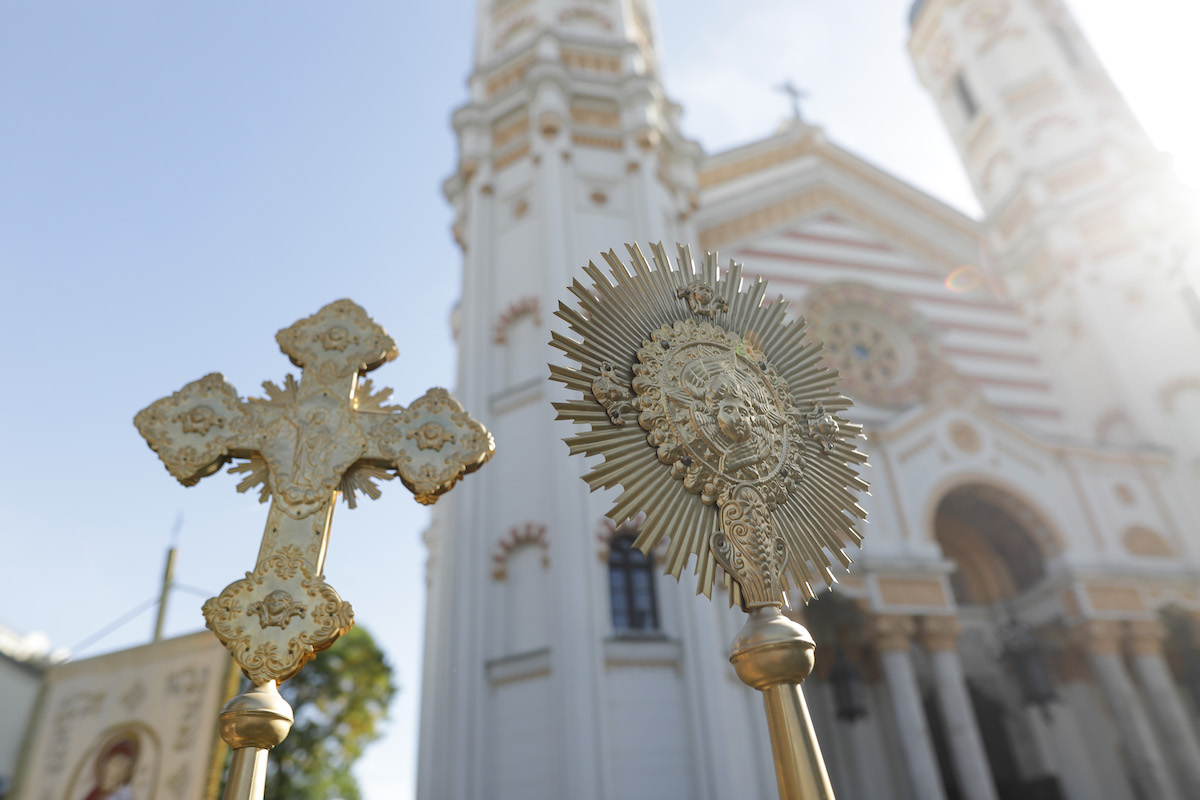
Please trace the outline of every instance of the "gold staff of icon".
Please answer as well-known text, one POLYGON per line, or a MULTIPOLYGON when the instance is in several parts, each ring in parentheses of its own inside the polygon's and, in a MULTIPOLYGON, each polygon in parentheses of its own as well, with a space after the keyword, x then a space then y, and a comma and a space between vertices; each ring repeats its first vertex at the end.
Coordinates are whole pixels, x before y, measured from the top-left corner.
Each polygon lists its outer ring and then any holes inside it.
POLYGON ((363 375, 397 356, 396 342, 355 303, 340 299, 277 334, 280 348, 302 372, 299 383, 289 374, 282 387, 264 382, 267 398, 243 401, 219 373, 209 374, 136 414, 135 425, 175 478, 188 487, 235 458, 240 461, 228 471, 247 474, 237 487, 240 492, 260 486, 260 500, 271 504, 255 569, 203 604, 206 622, 254 686, 228 703, 221 714, 221 736, 234 749, 224 800, 262 800, 268 751, 288 735, 294 715, 276 688, 353 626, 353 610, 324 579, 323 571, 334 502, 341 493, 352 509, 359 491, 374 499, 381 493, 375 482, 398 476, 422 504, 431 504, 462 477, 488 461, 494 452, 493 437, 444 389, 434 388, 406 408, 385 404, 391 389, 375 391, 363 375))
POLYGON ((592 263, 584 271, 595 282, 591 289, 576 279, 568 290, 579 300, 577 309, 561 303, 557 313, 579 339, 554 333, 551 343, 578 364, 578 368, 551 365, 551 377, 579 395, 556 405, 560 418, 591 427, 566 439, 572 454, 601 455, 605 459, 584 476, 592 489, 623 487, 609 516, 617 521, 645 514, 635 546, 647 553, 666 536, 665 571, 677 578, 694 555, 699 591, 709 596, 716 582, 727 588, 730 600, 748 612, 748 621, 733 641, 730 659, 742 681, 763 693, 780 796, 792 800, 834 797, 799 684, 813 667, 814 642, 805 629, 781 613, 790 587, 798 588, 807 603, 816 583, 834 584, 830 557, 849 567, 844 545, 862 543, 852 518, 866 519, 852 492, 868 489, 853 466, 867 461, 853 443, 862 429, 841 417, 851 403, 833 390, 836 373, 820 365, 821 345, 803 340, 804 320, 785 320, 787 302, 764 303, 766 284, 760 277, 742 290, 742 266, 732 262, 722 277, 714 252, 697 271, 688 247, 679 246, 678 269, 673 269, 661 245, 655 245, 652 268, 637 247, 629 247, 632 271, 611 251, 603 256, 611 268, 612 280, 592 263))

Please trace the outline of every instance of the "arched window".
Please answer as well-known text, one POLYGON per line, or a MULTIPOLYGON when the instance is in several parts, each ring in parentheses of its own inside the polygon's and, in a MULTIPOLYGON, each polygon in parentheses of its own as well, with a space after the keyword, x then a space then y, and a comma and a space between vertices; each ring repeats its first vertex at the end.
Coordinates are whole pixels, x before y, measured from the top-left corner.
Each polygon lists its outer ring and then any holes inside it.
POLYGON ((633 547, 634 535, 622 534, 612 538, 608 557, 611 611, 614 630, 618 634, 635 631, 658 631, 659 625, 654 585, 654 566, 652 557, 643 555, 639 550, 633 547))

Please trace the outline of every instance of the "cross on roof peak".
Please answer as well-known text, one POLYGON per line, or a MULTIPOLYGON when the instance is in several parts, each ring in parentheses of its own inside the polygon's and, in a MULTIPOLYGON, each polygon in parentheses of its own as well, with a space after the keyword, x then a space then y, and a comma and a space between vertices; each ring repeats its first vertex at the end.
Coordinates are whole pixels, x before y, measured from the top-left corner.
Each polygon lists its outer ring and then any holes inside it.
POLYGON ((803 121, 800 108, 800 100, 807 97, 808 93, 796 87, 790 79, 786 79, 783 83, 777 86, 776 90, 788 95, 791 103, 794 121, 803 121))

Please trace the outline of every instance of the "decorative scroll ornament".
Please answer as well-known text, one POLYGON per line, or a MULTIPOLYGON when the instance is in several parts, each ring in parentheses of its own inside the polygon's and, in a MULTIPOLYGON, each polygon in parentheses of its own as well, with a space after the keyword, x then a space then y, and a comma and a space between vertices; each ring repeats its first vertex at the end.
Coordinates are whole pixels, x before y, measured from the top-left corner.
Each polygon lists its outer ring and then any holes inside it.
POLYGON ((585 270, 595 285, 571 284, 579 307, 560 306, 559 313, 579 339, 554 333, 551 344, 577 363, 579 368, 551 365, 551 376, 579 395, 555 406, 560 418, 589 425, 590 430, 565 439, 572 453, 605 456, 584 478, 592 488, 624 487, 608 517, 619 520, 646 513, 635 545, 646 553, 665 537, 670 540, 664 560, 666 571, 677 578, 694 554, 699 591, 710 594, 720 566, 732 601, 746 608, 783 604, 790 585, 799 586, 806 600, 812 597, 814 582, 835 583, 830 559, 849 567, 844 545, 861 543, 852 518, 865 518, 852 493, 867 490, 854 467, 867 459, 852 443, 862 429, 840 416, 851 404, 832 390, 837 373, 820 366, 820 345, 804 340, 804 320, 785 320, 786 302, 764 305, 766 283, 760 279, 743 288, 741 265, 731 262, 723 276, 712 252, 698 269, 688 248, 680 246, 675 270, 660 245, 654 245, 652 268, 637 247, 628 248, 633 263, 628 267, 611 251, 605 255, 611 278, 591 263, 585 270), (629 365, 639 426, 625 425, 619 410, 619 365, 629 365))
POLYGON ((296 674, 317 653, 329 647, 353 626, 353 610, 320 575, 313 576, 309 559, 298 547, 286 546, 259 562, 253 572, 247 572, 245 578, 229 585, 216 597, 205 602, 203 609, 206 624, 230 651, 247 676, 258 686, 272 679, 280 683, 296 674))

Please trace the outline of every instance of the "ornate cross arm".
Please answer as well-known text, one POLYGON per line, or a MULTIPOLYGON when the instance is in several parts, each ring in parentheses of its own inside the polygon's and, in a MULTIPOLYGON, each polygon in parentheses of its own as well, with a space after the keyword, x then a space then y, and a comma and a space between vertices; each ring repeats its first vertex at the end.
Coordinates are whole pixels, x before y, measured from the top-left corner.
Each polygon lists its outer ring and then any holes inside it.
POLYGON ((393 469, 419 502, 432 505, 441 494, 451 489, 463 475, 473 472, 489 460, 494 451, 492 437, 481 424, 469 416, 461 404, 446 389, 434 388, 398 413, 360 412, 359 421, 367 435, 368 445, 361 459, 365 462, 393 469))

